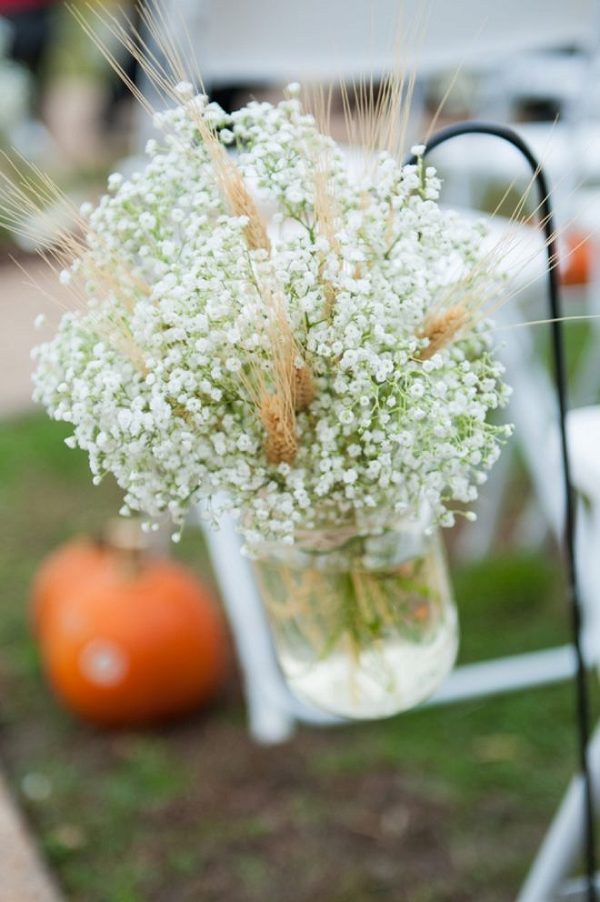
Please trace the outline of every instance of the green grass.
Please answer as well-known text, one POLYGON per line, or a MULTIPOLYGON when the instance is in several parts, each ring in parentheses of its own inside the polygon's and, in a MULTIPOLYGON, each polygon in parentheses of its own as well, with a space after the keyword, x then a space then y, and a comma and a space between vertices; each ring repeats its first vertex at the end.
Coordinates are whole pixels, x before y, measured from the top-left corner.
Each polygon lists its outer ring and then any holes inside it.
MULTIPOLYGON (((64 447, 65 428, 38 414, 5 424, 0 431, 0 515, 4 533, 0 547, 0 722, 3 756, 14 789, 30 817, 42 848, 71 899, 92 902, 142 902, 165 899, 241 902, 274 898, 300 902, 313 897, 326 902, 366 902, 377 897, 423 902, 496 902, 512 898, 575 765, 572 686, 564 685, 437 709, 418 711, 387 721, 322 732, 304 727, 294 741, 279 749, 256 749, 247 738, 239 693, 234 689, 213 710, 167 729, 139 732, 102 733, 80 723, 56 703, 46 687, 27 619, 28 586, 43 555, 77 532, 95 532, 119 507, 119 491, 108 482, 94 489, 85 456, 64 447)), ((453 570, 462 627, 462 660, 469 661, 568 641, 557 554, 512 554, 453 570)), ((177 554, 206 576, 208 565, 199 534, 189 529, 177 554)))

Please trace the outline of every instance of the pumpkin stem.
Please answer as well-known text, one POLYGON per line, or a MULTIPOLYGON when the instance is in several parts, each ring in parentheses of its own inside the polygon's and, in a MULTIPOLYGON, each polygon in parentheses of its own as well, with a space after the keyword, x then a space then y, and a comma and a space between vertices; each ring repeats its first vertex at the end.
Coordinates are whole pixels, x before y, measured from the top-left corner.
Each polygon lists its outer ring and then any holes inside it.
POLYGON ((126 578, 134 578, 139 575, 143 565, 144 553, 147 549, 147 543, 141 528, 141 520, 133 518, 113 518, 107 522, 104 536, 106 544, 114 554, 119 568, 126 578))

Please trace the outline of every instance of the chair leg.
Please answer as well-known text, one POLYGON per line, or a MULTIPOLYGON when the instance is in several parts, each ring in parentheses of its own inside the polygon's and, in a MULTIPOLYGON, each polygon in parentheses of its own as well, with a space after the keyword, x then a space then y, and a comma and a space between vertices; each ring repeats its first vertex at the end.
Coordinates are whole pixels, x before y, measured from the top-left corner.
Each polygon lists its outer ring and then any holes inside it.
POLYGON ((286 741, 294 733, 295 719, 289 707, 284 685, 272 645, 269 628, 252 575, 250 562, 240 554, 240 540, 230 519, 224 516, 220 530, 204 530, 217 579, 229 620, 242 672, 248 712, 250 733, 257 742, 264 744, 274 744, 286 741))
MULTIPOLYGON (((577 776, 572 779, 555 817, 547 833, 517 898, 517 902, 548 902, 556 896, 561 882, 573 865, 583 845, 584 820, 583 816, 584 794, 583 780, 581 776, 577 776)), ((595 731, 589 746, 589 763, 594 789, 596 808, 600 802, 600 725, 595 731)))
POLYGON ((291 739, 295 731, 295 719, 291 712, 283 705, 261 692, 261 687, 256 684, 256 680, 246 680, 245 691, 248 713, 249 732, 253 739, 261 745, 275 745, 283 743, 291 739))

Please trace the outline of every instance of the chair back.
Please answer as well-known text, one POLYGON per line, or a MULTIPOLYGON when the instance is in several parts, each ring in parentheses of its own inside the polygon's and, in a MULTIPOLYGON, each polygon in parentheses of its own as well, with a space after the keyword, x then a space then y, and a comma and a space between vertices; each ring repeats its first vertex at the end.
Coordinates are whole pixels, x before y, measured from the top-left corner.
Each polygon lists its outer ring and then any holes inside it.
POLYGON ((572 46, 586 48, 595 43, 600 17, 596 0, 504 0, 500 3, 482 3, 478 0, 340 0, 253 0, 247 3, 236 0, 171 0, 178 20, 187 26, 205 83, 283 83, 289 80, 334 80, 379 76, 399 65, 426 74, 461 64, 483 69, 508 54, 528 49, 572 46))

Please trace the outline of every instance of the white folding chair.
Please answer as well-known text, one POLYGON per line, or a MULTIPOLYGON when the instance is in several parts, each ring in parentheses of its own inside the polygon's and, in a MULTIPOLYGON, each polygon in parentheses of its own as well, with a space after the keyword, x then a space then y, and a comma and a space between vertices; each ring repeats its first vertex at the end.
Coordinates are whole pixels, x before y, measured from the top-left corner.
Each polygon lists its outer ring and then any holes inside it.
MULTIPOLYGON (((600 405, 571 411, 567 421, 573 481, 580 495, 578 513, 577 547, 581 596, 586 608, 586 622, 585 641, 588 663, 597 668, 600 663, 600 547, 600 457, 597 452, 600 435, 600 405)), ((584 900, 587 896, 582 880, 564 881, 581 852, 584 842, 584 788, 582 776, 577 776, 572 779, 518 896, 517 902, 546 902, 556 899, 584 900)), ((591 777, 596 810, 600 809, 600 727, 597 727, 588 746, 588 765, 591 777)))
POLYGON ((240 3, 236 0, 163 0, 168 20, 186 47, 185 29, 189 34, 206 84, 238 83, 282 84, 289 80, 333 80, 383 74, 397 66, 398 61, 422 75, 461 65, 486 69, 509 54, 526 49, 569 46, 588 46, 594 43, 595 27, 595 0, 570 0, 568 5, 555 0, 506 0, 501 4, 481 4, 480 0, 429 0, 425 9, 419 0, 328 0, 303 0, 302 4, 288 0, 255 0, 251 3, 240 3))

